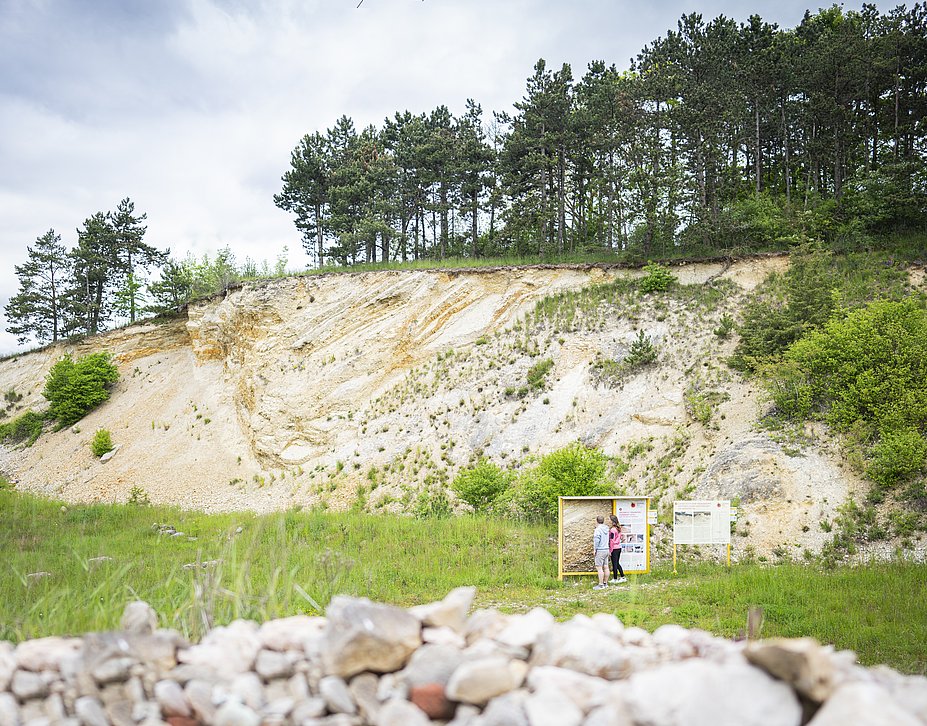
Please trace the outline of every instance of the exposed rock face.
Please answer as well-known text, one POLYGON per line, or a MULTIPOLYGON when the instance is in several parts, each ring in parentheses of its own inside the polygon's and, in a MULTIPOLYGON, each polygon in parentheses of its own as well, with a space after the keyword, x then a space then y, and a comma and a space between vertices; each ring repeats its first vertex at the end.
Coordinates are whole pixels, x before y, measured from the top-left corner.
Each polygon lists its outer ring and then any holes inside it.
MULTIPOLYGON (((819 550, 825 538, 817 522, 832 519, 836 508, 864 485, 843 467, 840 454, 819 446, 793 452, 753 429, 762 400, 754 384, 730 372, 723 363, 737 342, 712 334, 722 314, 735 314, 748 292, 770 272, 784 269, 788 260, 776 257, 732 263, 680 265, 673 270, 683 284, 728 283, 723 304, 703 305, 697 288, 679 297, 638 296, 602 313, 580 307, 567 319, 525 322, 539 300, 641 273, 635 270, 560 267, 453 271, 393 271, 299 277, 245 284, 223 296, 190 305, 187 318, 162 325, 145 324, 107 333, 74 346, 60 345, 0 362, 0 388, 24 395, 19 411, 45 407, 41 392, 48 369, 61 354, 112 351, 122 373, 111 399, 71 429, 45 433, 33 447, 20 450, 0 446, 0 467, 21 489, 73 501, 127 501, 134 486, 143 489, 153 502, 211 511, 247 509, 262 512, 323 503, 335 511, 353 506, 372 473, 378 485, 365 504, 372 511, 399 510, 403 486, 450 480, 458 468, 483 455, 506 465, 580 441, 631 461, 622 484, 644 496, 660 488, 664 502, 695 485, 695 497, 739 497, 745 538, 734 541, 765 555, 782 546, 792 554, 819 550), (623 359, 640 330, 660 349, 656 364, 616 384, 598 380, 596 362, 623 359), (710 426, 697 422, 687 410, 686 394, 694 384, 721 394, 710 426), (89 452, 89 439, 98 427, 111 430, 119 453, 104 464, 89 452), (546 357, 553 362, 543 390, 526 389, 527 370, 546 357)), ((576 531, 577 553, 588 559, 587 532, 576 531)))
MULTIPOLYGON (((320 625, 326 634, 342 627, 347 614, 369 619, 380 643, 410 643, 410 632, 427 628, 412 612, 342 596, 330 606, 328 618, 289 618, 261 625, 241 620, 210 633, 200 644, 190 646, 170 631, 102 633, 79 639, 44 639, 13 646, 0 642, 0 724, 173 725, 257 726, 261 724, 339 726, 447 723, 457 726, 568 726, 694 726, 706 723, 735 726, 835 726, 857 721, 914 726, 927 724, 927 678, 903 676, 887 668, 866 669, 854 664, 854 654, 823 647, 809 639, 736 643, 670 624, 651 634, 637 628, 624 628, 614 616, 598 614, 557 623, 533 610, 531 614, 504 616, 481 610, 465 618, 463 630, 471 635, 466 646, 420 645, 402 670, 378 657, 372 669, 344 676, 326 672, 344 650, 356 653, 371 644, 371 629, 363 627, 317 641, 320 625), (500 619, 496 633, 519 633, 522 646, 514 648, 486 629, 486 622, 500 619), (169 657, 160 649, 143 646, 151 642, 170 645, 169 657), (289 626, 300 632, 288 641, 280 636, 289 626), (253 637, 262 648, 252 657, 253 637), (543 633, 535 631, 542 620, 549 624, 543 633)), ((440 611, 440 602, 423 608, 440 611)))

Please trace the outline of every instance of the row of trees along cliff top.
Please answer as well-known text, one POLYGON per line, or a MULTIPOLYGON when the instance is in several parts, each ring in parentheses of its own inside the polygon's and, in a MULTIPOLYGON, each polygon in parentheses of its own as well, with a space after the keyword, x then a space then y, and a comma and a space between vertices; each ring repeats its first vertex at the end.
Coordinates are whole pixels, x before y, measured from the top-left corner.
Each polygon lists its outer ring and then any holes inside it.
POLYGON ((782 29, 753 15, 743 24, 722 16, 706 23, 699 14, 683 15, 676 28, 642 48, 626 72, 596 60, 577 82, 568 64, 555 71, 539 60, 513 113, 495 113, 487 122, 477 102, 468 99, 464 113, 456 117, 444 106, 420 115, 404 111, 359 131, 347 115, 325 131, 306 134, 297 144, 275 203, 293 214, 305 248, 318 264, 474 256, 536 256, 635 249, 641 257, 747 248, 783 247, 807 237, 825 240, 924 227, 926 206, 924 161, 927 101, 927 9, 919 3, 882 14, 871 4, 852 12, 836 6, 805 15, 796 28, 782 29))

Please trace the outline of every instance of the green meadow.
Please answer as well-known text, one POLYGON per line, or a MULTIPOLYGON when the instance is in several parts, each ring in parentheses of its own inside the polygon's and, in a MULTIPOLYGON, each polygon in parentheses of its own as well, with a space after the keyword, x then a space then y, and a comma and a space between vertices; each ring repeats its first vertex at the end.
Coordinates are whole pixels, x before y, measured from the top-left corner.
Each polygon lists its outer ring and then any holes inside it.
POLYGON ((648 575, 632 576, 629 586, 594 593, 590 578, 557 579, 555 527, 473 516, 434 519, 292 510, 263 516, 241 513, 211 515, 152 506, 122 505, 71 506, 6 489, 0 495, 0 638, 14 641, 54 634, 72 634, 116 628, 126 601, 143 598, 158 611, 162 625, 176 628, 191 640, 200 637, 206 628, 240 618, 260 620, 300 613, 321 614, 332 595, 342 593, 405 606, 441 599, 453 587, 472 584, 478 588, 476 607, 496 607, 505 612, 523 612, 540 605, 562 620, 578 613, 611 612, 627 624, 652 629, 671 622, 733 638, 743 633, 750 608, 763 608, 761 636, 811 636, 842 649, 854 649, 863 664, 885 663, 908 673, 927 673, 927 566, 904 563, 823 569, 810 564, 681 565, 676 576, 668 565, 659 565, 648 575), (171 536, 164 524, 183 534, 171 536))

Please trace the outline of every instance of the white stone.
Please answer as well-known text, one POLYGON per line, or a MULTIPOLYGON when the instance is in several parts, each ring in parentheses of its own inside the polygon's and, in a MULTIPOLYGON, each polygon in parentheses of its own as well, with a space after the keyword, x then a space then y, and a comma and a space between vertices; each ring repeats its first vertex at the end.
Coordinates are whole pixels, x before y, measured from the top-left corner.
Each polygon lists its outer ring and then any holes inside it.
POLYGON ((290 715, 293 723, 300 724, 310 719, 315 719, 324 716, 327 710, 324 700, 320 698, 309 698, 297 702, 293 710, 290 715))
POLYGON ((349 682, 349 691, 361 717, 368 722, 374 722, 381 705, 377 697, 379 680, 375 674, 367 672, 356 676, 349 682))
POLYGON ((492 638, 504 629, 507 623, 507 616, 494 609, 481 609, 474 612, 468 619, 464 628, 464 634, 468 644, 484 639, 492 638))
POLYGON ((18 670, 14 673, 11 683, 10 689, 15 696, 21 701, 44 697, 49 693, 47 681, 38 674, 30 671, 18 670))
POLYGON ((255 670, 261 678, 267 681, 279 678, 286 678, 293 674, 293 662, 283 653, 275 651, 261 649, 257 655, 255 665, 255 670))
POLYGON ((404 665, 410 656, 421 644, 421 622, 407 611, 388 605, 376 604, 365 598, 355 598, 336 596, 329 605, 322 654, 324 663, 328 673, 346 678, 367 670, 380 673, 398 670, 404 665))
POLYGON ((250 621, 237 620, 224 627, 218 627, 209 632, 199 644, 178 651, 177 660, 182 663, 210 666, 223 676, 228 677, 251 670, 260 647, 260 641, 257 636, 257 625, 250 621))
POLYGON ((898 704, 885 688, 874 683, 856 683, 844 685, 837 689, 823 705, 807 726, 846 726, 850 724, 891 724, 891 726, 923 726, 923 722, 898 704))
POLYGON ((257 634, 262 648, 276 651, 303 650, 305 646, 305 641, 320 637, 325 627, 326 621, 325 617, 315 617, 303 615, 277 619, 265 622, 260 627, 257 634))
POLYGON ((602 632, 615 638, 620 638, 624 630, 624 625, 618 617, 610 613, 596 613, 591 616, 592 623, 602 632))
POLYGON ((260 678, 254 672, 249 672, 238 675, 231 681, 230 690, 239 696, 242 702, 250 708, 256 711, 262 708, 266 702, 260 678))
POLYGON ((215 726, 260 726, 261 722, 261 717, 253 710, 247 706, 235 701, 226 701, 217 711, 215 717, 215 726))
POLYGON ((520 687, 527 671, 527 664, 521 661, 510 661, 500 656, 461 663, 449 680, 446 691, 449 699, 479 705, 486 704, 490 699, 520 687))
POLYGON ((85 696, 77 699, 75 703, 75 713, 83 726, 109 726, 110 722, 101 704, 94 698, 89 696, 85 696))
POLYGON ((631 717, 636 723, 666 726, 701 726, 709 713, 712 726, 800 726, 802 710, 792 689, 783 682, 775 680, 759 669, 746 664, 719 664, 692 659, 661 665, 651 670, 637 672, 628 679, 622 691, 631 717))
POLYGON ((920 718, 927 725, 927 677, 921 676, 907 676, 892 689, 892 695, 901 706, 920 718))
POLYGON ((157 614, 153 608, 144 601, 135 601, 128 604, 125 609, 120 622, 120 628, 124 631, 130 632, 141 635, 145 635, 152 634, 158 627, 158 621, 157 614))
POLYGON ((426 644, 419 648, 411 657, 405 668, 397 674, 398 678, 411 687, 434 683, 446 685, 454 672, 463 661, 463 654, 460 649, 453 646, 426 644))
POLYGON ((525 700, 524 707, 530 726, 580 726, 583 720, 583 713, 570 698, 558 689, 552 688, 530 694, 525 700))
POLYGON ((172 680, 161 680, 156 683, 154 687, 154 697, 166 716, 175 716, 188 717, 192 714, 190 708, 185 698, 183 690, 179 684, 172 680))
POLYGON ((539 693, 549 690, 556 690, 570 698, 577 707, 584 713, 605 702, 609 694, 610 682, 601 678, 580 673, 573 670, 554 666, 539 666, 531 669, 527 678, 527 686, 532 692, 539 693))
POLYGON ((424 643, 446 645, 450 645, 462 649, 466 646, 466 641, 462 634, 446 626, 440 627, 427 627, 422 629, 422 639, 424 643))
POLYGON ((320 695, 323 699, 332 713, 343 713, 352 715, 357 713, 357 708, 347 684, 343 679, 337 676, 327 676, 322 678, 319 685, 320 695))
POLYGON ((60 662, 65 659, 76 657, 82 646, 82 641, 78 638, 66 638, 54 636, 21 642, 16 648, 14 652, 18 668, 36 672, 47 670, 58 670, 60 662))
POLYGON ((12 694, 0 692, 0 726, 20 726, 19 712, 16 700, 12 694))
POLYGON ((582 726, 635 726, 628 715, 619 694, 616 703, 611 703, 597 707, 589 712, 582 726))
POLYGON ((5 641, 0 641, 0 693, 7 690, 16 667, 16 660, 12 646, 5 641))
POLYGON ((458 632, 462 632, 466 623, 468 613, 476 593, 476 588, 471 586, 454 588, 442 601, 410 608, 410 612, 426 626, 437 627, 448 627, 458 632))
POLYGON ((125 657, 117 657, 115 658, 109 658, 99 663, 92 669, 91 674, 98 684, 103 685, 118 682, 123 682, 129 679, 130 670, 135 661, 131 658, 125 657))
POLYGON ((503 644, 518 647, 532 647, 540 635, 552 627, 555 621, 552 615, 543 608, 537 607, 523 615, 514 615, 509 617, 506 627, 493 638, 503 644))
POLYGON ((553 665, 612 680, 626 677, 634 667, 629 649, 610 637, 599 632, 591 622, 575 619, 565 623, 556 625, 541 634, 532 651, 530 662, 532 666, 553 665))
POLYGON ((430 726, 431 722, 427 715, 420 709, 409 701, 393 699, 384 704, 377 715, 376 726, 430 726))
POLYGON ((484 710, 482 716, 476 721, 481 726, 529 726, 528 720, 524 706, 528 693, 520 689, 505 694, 490 701, 484 710))

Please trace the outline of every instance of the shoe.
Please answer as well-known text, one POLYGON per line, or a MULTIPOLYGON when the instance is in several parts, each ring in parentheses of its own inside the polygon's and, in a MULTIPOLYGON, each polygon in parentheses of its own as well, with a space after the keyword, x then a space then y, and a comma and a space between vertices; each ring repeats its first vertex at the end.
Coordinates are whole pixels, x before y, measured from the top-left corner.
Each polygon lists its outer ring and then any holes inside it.
POLYGON ((607 585, 603 584, 598 584, 593 587, 593 590, 598 590, 607 589, 607 585))
POLYGON ((621 577, 615 582, 620 583, 622 583, 627 581, 627 578, 625 577, 621 577))
POLYGON ((612 578, 614 579, 609 580, 609 584, 616 584, 622 581, 616 578, 612 578))

